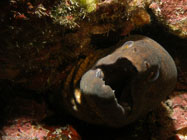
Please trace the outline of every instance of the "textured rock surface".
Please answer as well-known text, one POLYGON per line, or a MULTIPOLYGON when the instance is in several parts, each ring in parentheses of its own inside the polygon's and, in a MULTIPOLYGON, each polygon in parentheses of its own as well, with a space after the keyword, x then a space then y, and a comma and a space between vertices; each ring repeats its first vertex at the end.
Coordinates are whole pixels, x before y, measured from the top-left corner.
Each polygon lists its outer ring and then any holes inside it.
POLYGON ((125 3, 111 1, 100 3, 96 9, 88 14, 82 6, 78 2, 66 0, 49 2, 47 1, 29 1, 13 0, 11 1, 1 1, 0 18, 0 31, 1 29, 0 38, 1 45, 0 52, 0 67, 4 68, 0 70, 0 79, 8 79, 32 89, 39 90, 44 90, 59 85, 66 78, 67 74, 78 62, 90 54, 99 47, 109 47, 121 39, 120 34, 126 35, 130 33, 134 28, 142 26, 150 22, 150 16, 142 6, 135 6, 136 3, 129 5, 125 3))
POLYGON ((1 103, 0 112, 1 110, 0 125, 1 128, 0 133, 0 138, 3 140, 36 140, 34 139, 41 140, 63 140, 81 140, 81 138, 77 132, 72 126, 67 124, 68 123, 54 123, 46 120, 50 120, 48 119, 53 113, 54 112, 50 111, 43 97, 39 96, 34 93, 30 91, 26 91, 20 90, 12 86, 10 87, 3 88, 1 82, 1 86, 0 90, 1 94, 0 97, 1 103), (29 96, 25 96, 26 94, 28 95, 29 93, 29 96))
POLYGON ((151 8, 159 21, 164 25, 168 27, 170 31, 179 36, 185 38, 187 38, 187 0, 153 0, 149 6, 149 8, 151 8))
POLYGON ((14 139, 19 140, 31 140, 35 139, 40 140, 77 140, 81 140, 80 136, 78 134, 73 127, 68 125, 68 126, 59 127, 57 126, 46 126, 38 124, 35 122, 29 120, 21 119, 20 120, 16 120, 12 122, 14 124, 10 125, 7 125, 3 127, 2 132, 3 133, 1 137, 2 137, 3 140, 10 140, 14 139))
POLYGON ((171 95, 169 99, 162 103, 162 105, 151 115, 150 116, 150 127, 152 130, 156 130, 158 131, 153 131, 152 136, 153 138, 158 139, 162 138, 163 140, 178 137, 179 140, 185 140, 185 139, 187 135, 187 108, 186 110, 187 104, 187 96, 186 98, 187 92, 176 92, 172 95, 171 95), (158 126, 159 124, 159 128, 158 126))

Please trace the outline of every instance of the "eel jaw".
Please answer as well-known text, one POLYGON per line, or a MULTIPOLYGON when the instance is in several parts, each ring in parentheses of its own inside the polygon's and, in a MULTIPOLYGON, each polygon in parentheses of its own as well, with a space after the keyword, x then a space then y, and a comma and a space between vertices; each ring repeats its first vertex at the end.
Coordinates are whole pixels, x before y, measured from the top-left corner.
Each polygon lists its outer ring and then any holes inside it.
POLYGON ((102 119, 103 122, 110 125, 120 125, 127 117, 131 111, 131 110, 133 106, 133 100, 131 94, 131 82, 136 74, 137 73, 136 69, 131 63, 131 62, 124 58, 121 58, 112 64, 106 65, 100 65, 88 71, 83 75, 81 80, 80 83, 80 89, 83 94, 84 92, 84 98, 89 102, 90 108, 94 111, 92 112, 97 112, 97 116, 102 119))

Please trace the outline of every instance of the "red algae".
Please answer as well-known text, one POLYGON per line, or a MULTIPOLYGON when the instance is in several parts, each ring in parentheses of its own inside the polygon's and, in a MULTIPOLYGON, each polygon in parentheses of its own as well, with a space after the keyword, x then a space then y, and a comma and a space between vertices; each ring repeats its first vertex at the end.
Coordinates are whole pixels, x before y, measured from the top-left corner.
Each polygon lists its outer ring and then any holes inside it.
POLYGON ((38 96, 31 93, 28 93, 32 95, 27 97, 26 97, 22 95, 21 98, 18 94, 14 99, 14 96, 12 92, 11 94, 11 98, 6 98, 7 105, 4 106, 4 110, 3 111, 1 107, 1 114, 4 116, 2 121, 0 133, 0 138, 2 138, 2 140, 62 140, 60 139, 67 140, 81 140, 81 138, 77 132, 72 126, 68 125, 55 125, 51 124, 49 125, 45 120, 50 116, 52 112, 48 108, 44 100, 41 96, 39 98, 38 96))
POLYGON ((32 139, 44 140, 48 133, 48 130, 43 128, 42 126, 38 125, 32 125, 33 122, 29 120, 25 120, 23 117, 22 119, 16 120, 14 120, 12 125, 8 125, 3 127, 3 131, 4 135, 1 137, 5 140, 10 140, 14 139, 19 140, 34 140, 32 139))
POLYGON ((170 31, 175 34, 183 38, 187 38, 187 0, 153 0, 151 4, 150 3, 149 8, 151 8, 158 19, 161 22, 166 26, 169 27, 170 31))
POLYGON ((152 115, 150 115, 149 126, 151 130, 153 133, 151 134, 153 138, 158 139, 162 138, 162 140, 186 140, 187 134, 187 99, 186 97, 187 93, 185 92, 174 92, 165 102, 164 101, 160 107, 155 111, 154 111, 152 115))
POLYGON ((177 130, 184 129, 186 127, 187 129, 187 94, 186 92, 178 93, 180 92, 175 92, 175 93, 171 98, 170 100, 171 104, 171 108, 173 109, 172 112, 170 116, 173 121, 173 123, 176 131, 177 130))
POLYGON ((64 127, 53 127, 49 128, 48 126, 48 130, 50 129, 49 133, 47 135, 47 140, 58 139, 62 138, 70 140, 81 140, 81 138, 77 132, 72 126, 68 125, 64 127))
POLYGON ((72 126, 68 125, 64 127, 51 126, 47 126, 47 127, 38 123, 27 119, 21 118, 18 120, 14 120, 12 125, 8 125, 4 126, 2 130, 3 134, 3 137, 2 135, 3 140, 10 140, 14 139, 17 140, 35 140, 33 139, 42 140, 61 140, 59 139, 68 140, 81 140, 81 138, 77 132, 72 126))

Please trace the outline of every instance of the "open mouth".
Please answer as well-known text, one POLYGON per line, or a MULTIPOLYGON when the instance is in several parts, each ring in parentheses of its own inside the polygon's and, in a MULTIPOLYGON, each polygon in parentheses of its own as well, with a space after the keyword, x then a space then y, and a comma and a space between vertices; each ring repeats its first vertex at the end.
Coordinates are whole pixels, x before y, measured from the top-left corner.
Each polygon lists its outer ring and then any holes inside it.
POLYGON ((132 93, 133 85, 135 78, 137 74, 138 73, 136 69, 128 59, 121 57, 117 59, 117 60, 107 64, 105 63, 96 64, 93 68, 86 72, 82 77, 80 83, 80 88, 82 95, 85 98, 87 103, 89 103, 90 109, 91 110, 96 113, 97 116, 102 119, 105 123, 113 125, 121 125, 122 122, 130 115, 131 115, 131 111, 133 110, 133 98, 132 93))
POLYGON ((126 113, 131 111, 131 110, 133 106, 133 101, 131 93, 131 89, 133 81, 134 78, 137 72, 136 68, 134 67, 130 61, 124 58, 119 58, 115 63, 107 65, 102 65, 98 66, 95 68, 96 72, 96 77, 100 78, 103 82, 104 80, 103 84, 110 87, 114 95, 114 98, 116 98, 118 104, 122 106, 124 109, 126 113))

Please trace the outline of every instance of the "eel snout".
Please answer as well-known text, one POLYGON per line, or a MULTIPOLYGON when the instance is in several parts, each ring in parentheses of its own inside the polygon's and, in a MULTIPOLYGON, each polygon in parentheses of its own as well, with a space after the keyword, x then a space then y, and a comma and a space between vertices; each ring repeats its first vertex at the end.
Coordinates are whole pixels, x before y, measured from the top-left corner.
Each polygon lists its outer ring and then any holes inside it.
MULTIPOLYGON (((136 35, 129 38, 125 40, 126 42, 110 54, 98 60, 96 64, 89 70, 83 75, 80 81, 80 87, 81 95, 85 100, 88 105, 88 109, 92 111, 96 118, 102 123, 110 126, 119 127, 132 122, 136 120, 140 117, 156 107, 156 106, 170 94, 175 86, 177 77, 177 72, 175 64, 173 60, 166 50, 157 43, 148 37, 136 35)), ((93 122, 90 118, 89 122, 95 123, 93 119, 93 122)))

